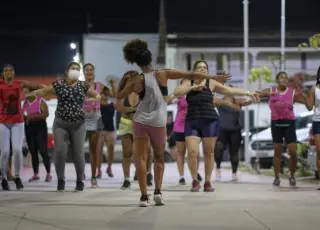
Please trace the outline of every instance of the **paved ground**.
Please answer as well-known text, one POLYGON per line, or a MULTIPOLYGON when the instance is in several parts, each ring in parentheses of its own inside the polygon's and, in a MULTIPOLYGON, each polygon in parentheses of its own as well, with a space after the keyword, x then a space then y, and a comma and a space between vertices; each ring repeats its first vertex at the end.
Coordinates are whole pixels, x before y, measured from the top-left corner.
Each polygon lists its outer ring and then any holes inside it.
MULTIPOLYGON (((236 183, 230 183, 231 174, 228 169, 223 170, 223 181, 216 183, 216 192, 210 194, 201 192, 197 193, 188 192, 189 186, 178 186, 176 168, 174 164, 166 164, 164 195, 166 206, 142 208, 137 207, 139 196, 138 188, 135 182, 131 191, 123 191, 119 189, 122 179, 121 165, 117 164, 114 168, 115 178, 109 179, 105 174, 100 183, 100 188, 94 189, 89 188, 90 184, 87 180, 88 189, 82 193, 73 193, 74 184, 74 171, 72 165, 67 166, 67 191, 63 193, 55 192, 56 180, 49 184, 40 181, 32 184, 25 183, 25 190, 21 192, 14 191, 8 192, 0 192, 0 230, 57 230, 61 229, 66 230, 74 229, 79 230, 99 229, 104 230, 195 230, 230 230, 241 229, 245 230, 282 229, 286 230, 319 229, 320 191, 316 191, 316 185, 306 185, 298 183, 298 189, 289 189, 287 181, 283 181, 283 187, 276 189, 271 186, 272 178, 244 173, 240 174, 240 181, 236 183)), ((26 169, 24 173, 25 180, 31 175, 31 169, 26 169)), ((86 165, 87 176, 89 176, 90 165, 86 165)), ((190 183, 189 173, 187 178, 190 183)), ((203 172, 203 164, 200 171, 203 172)))

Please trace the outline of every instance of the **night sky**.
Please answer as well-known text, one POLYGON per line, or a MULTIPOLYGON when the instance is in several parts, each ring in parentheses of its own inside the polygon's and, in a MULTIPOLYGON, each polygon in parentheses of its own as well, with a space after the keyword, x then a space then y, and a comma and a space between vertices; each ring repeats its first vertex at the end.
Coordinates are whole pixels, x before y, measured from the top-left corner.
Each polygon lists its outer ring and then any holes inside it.
MULTIPOLYGON (((159 0, 138 0, 134 1, 124 0, 113 1, 109 0, 98 4, 90 3, 85 4, 78 1, 68 1, 62 5, 52 2, 47 6, 45 1, 40 4, 33 1, 22 2, 8 1, 0 1, 0 64, 9 63, 15 65, 18 75, 53 75, 63 71, 67 63, 71 60, 74 54, 69 48, 69 42, 81 39, 81 35, 88 32, 97 33, 135 33, 139 32, 154 33, 158 32, 158 20, 159 0), (87 28, 90 21, 91 27, 87 28)), ((195 1, 185 0, 167 0, 166 6, 167 26, 168 33, 193 33, 242 32, 242 0, 199 0, 195 1)), ((312 33, 320 32, 319 18, 320 0, 287 0, 287 31, 306 31, 312 33)), ((280 32, 280 0, 250 0, 250 32, 280 32)))

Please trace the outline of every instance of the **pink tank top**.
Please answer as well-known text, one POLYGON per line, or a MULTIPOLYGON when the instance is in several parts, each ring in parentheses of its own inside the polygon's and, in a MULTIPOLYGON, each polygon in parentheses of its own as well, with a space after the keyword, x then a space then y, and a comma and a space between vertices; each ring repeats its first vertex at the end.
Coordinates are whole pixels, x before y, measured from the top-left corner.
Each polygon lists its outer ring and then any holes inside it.
POLYGON ((33 102, 29 102, 26 98, 23 105, 23 110, 26 115, 37 115, 41 114, 41 106, 42 98, 37 96, 33 102))
POLYGON ((184 129, 186 117, 187 111, 188 106, 187 101, 185 96, 178 98, 177 105, 178 109, 177 110, 176 118, 175 119, 173 131, 179 133, 184 133, 184 129))
POLYGON ((285 92, 278 92, 277 88, 273 87, 272 89, 271 87, 272 93, 275 93, 275 95, 269 97, 269 106, 271 110, 271 118, 273 121, 282 120, 295 120, 295 116, 293 111, 294 95, 295 92, 294 89, 288 87, 285 92))
MULTIPOLYGON (((87 97, 85 97, 84 106, 84 108, 83 106, 85 112, 101 111, 100 110, 100 101, 96 101, 91 99, 87 97)), ((95 84, 96 89, 95 89, 97 93, 100 93, 101 91, 101 84, 99 84, 98 82, 96 83, 95 84)))

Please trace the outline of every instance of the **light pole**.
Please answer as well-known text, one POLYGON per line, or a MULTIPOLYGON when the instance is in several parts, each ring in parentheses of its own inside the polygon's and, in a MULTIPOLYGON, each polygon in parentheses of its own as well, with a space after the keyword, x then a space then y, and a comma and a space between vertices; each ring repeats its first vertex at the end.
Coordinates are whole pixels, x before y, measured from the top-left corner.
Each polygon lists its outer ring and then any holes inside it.
MULTIPOLYGON (((249 6, 248 8, 249 1, 247 0, 243 0, 243 29, 244 37, 243 35, 244 51, 244 88, 247 89, 248 87, 249 65, 249 6)), ((245 160, 247 164, 250 163, 250 156, 248 151, 249 137, 249 110, 247 106, 245 107, 244 120, 244 127, 245 137, 244 146, 245 156, 245 160)))
POLYGON ((285 10, 286 4, 286 0, 281 0, 281 56, 280 67, 281 71, 285 71, 285 39, 286 27, 285 29, 286 23, 286 19, 285 15, 286 9, 285 10))

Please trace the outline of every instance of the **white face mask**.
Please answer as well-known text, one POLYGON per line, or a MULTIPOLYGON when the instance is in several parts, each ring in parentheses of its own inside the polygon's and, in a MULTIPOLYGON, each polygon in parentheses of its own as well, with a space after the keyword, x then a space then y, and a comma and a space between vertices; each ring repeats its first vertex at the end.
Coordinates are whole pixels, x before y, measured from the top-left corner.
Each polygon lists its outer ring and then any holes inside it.
POLYGON ((78 80, 80 76, 80 71, 78 70, 69 70, 68 73, 68 77, 73 80, 78 80))

